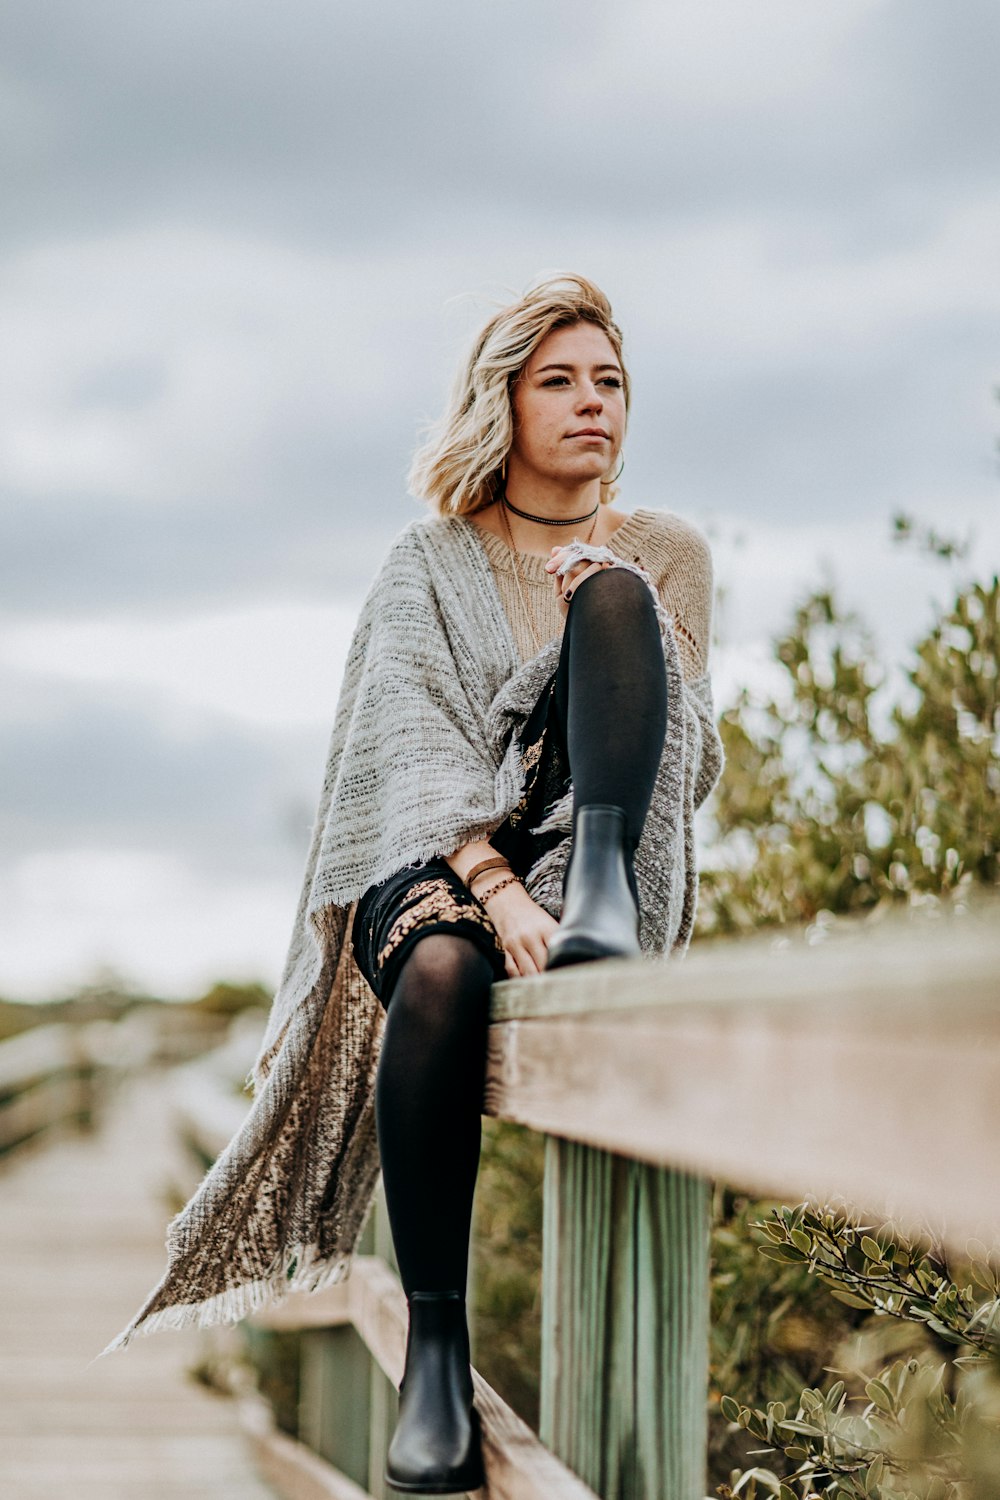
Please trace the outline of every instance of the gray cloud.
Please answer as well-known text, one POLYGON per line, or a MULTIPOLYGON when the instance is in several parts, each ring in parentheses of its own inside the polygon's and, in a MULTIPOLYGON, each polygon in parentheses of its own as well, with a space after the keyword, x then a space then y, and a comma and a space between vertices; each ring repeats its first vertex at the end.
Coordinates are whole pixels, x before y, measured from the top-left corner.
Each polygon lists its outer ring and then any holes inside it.
POLYGON ((871 348, 862 360, 793 363, 752 373, 707 362, 659 371, 637 400, 635 427, 659 425, 658 443, 644 445, 629 474, 650 497, 665 486, 668 507, 768 522, 870 517, 880 533, 891 510, 921 508, 930 496, 940 496, 938 522, 962 515, 963 502, 999 488, 994 433, 1000 436, 1000 405, 995 402, 992 429, 984 429, 982 410, 990 398, 998 327, 969 318, 926 328, 891 345, 871 348))
POLYGON ((86 846, 125 850, 157 849, 184 858, 195 868, 222 880, 283 870, 294 879, 304 859, 312 811, 306 800, 322 777, 323 735, 287 729, 271 737, 204 717, 197 727, 172 725, 149 695, 112 688, 30 685, 3 671, 0 686, 7 709, 0 730, 0 758, 4 767, 3 801, 0 807, 0 847, 7 867, 34 851, 86 846))
MULTIPOLYGON (((636 393, 623 488, 624 504, 669 507, 720 529, 756 523, 800 560, 807 526, 884 537, 893 508, 922 509, 957 531, 997 490, 1000 211, 995 194, 1000 14, 993 0, 914 6, 911 0, 833 0, 804 9, 782 0, 674 7, 643 0, 612 8, 566 0, 360 5, 294 0, 280 8, 216 0, 138 6, 130 0, 41 0, 0 12, 0 190, 4 207, 0 262, 0 607, 6 617, 164 614, 267 602, 360 599, 392 535, 420 509, 403 491, 417 424, 437 413, 458 348, 484 313, 484 301, 547 267, 579 268, 607 286, 626 330, 636 393)), ((322 762, 322 737, 290 728, 274 735, 211 715, 178 723, 176 702, 109 686, 59 685, 9 672, 0 683, 0 839, 7 863, 64 846, 163 850, 214 879, 238 867, 264 886, 276 870, 293 895, 322 762)), ((740 640, 759 634, 762 616, 741 601, 740 640)), ((765 547, 754 554, 755 579, 770 577, 765 547)))
MULTIPOLYGON (((864 511, 878 495, 950 487, 983 453, 982 417, 943 393, 990 383, 1000 314, 995 298, 952 305, 961 255, 942 265, 893 324, 878 325, 879 293, 858 296, 874 326, 843 351, 823 338, 783 349, 762 370, 759 348, 785 320, 807 332, 824 298, 824 270, 862 282, 873 259, 933 243, 954 215, 993 191, 998 99, 990 71, 1000 37, 1000 13, 986 0, 941 7, 830 5, 803 22, 789 6, 720 6, 699 20, 642 0, 609 14, 566 3, 357 7, 299 0, 280 11, 217 0, 138 8, 122 0, 7 7, 0 24, 4 77, 9 383, 39 479, 10 478, 0 571, 4 602, 25 609, 105 605, 339 588, 414 511, 402 488, 417 421, 440 403, 460 319, 440 307, 447 293, 482 287, 502 267, 514 285, 540 264, 574 262, 603 275, 629 318, 637 391, 625 503, 667 503, 795 518, 806 485, 818 500, 864 511), (764 235, 756 281, 721 254, 714 282, 674 248, 689 229, 714 245, 764 235), (128 455, 121 478, 112 462, 83 473, 101 449, 128 455), (814 270, 797 304, 785 304, 784 282, 814 270)), ((969 265, 996 264, 997 220, 968 244, 969 265)))
POLYGON ((562 0, 510 0, 501 7, 470 7, 458 0, 365 7, 300 0, 278 9, 220 0, 185 0, 157 9, 115 0, 51 2, 6 9, 1 43, 7 77, 7 233, 22 237, 163 221, 224 225, 330 245, 382 242, 443 221, 454 228, 456 198, 464 221, 514 212, 544 219, 568 213, 579 231, 610 213, 619 222, 797 205, 832 225, 864 212, 871 234, 890 232, 894 215, 913 209, 883 201, 887 184, 899 200, 923 185, 937 206, 993 170, 998 109, 991 67, 1000 41, 1000 16, 989 0, 967 0, 954 6, 827 7, 803 23, 790 6, 758 7, 748 18, 722 4, 692 27, 682 15, 639 1, 610 13, 562 0))
POLYGON ((269 505, 214 501, 180 503, 167 511, 142 512, 88 495, 63 495, 40 507, 31 496, 13 496, 0 533, 0 593, 6 609, 23 615, 78 614, 164 604, 172 608, 292 599, 302 601, 361 596, 392 536, 419 510, 401 497, 401 484, 386 485, 381 494, 391 497, 376 510, 366 482, 369 506, 356 508, 342 470, 338 479, 338 496, 289 496, 286 484, 271 499, 269 505))

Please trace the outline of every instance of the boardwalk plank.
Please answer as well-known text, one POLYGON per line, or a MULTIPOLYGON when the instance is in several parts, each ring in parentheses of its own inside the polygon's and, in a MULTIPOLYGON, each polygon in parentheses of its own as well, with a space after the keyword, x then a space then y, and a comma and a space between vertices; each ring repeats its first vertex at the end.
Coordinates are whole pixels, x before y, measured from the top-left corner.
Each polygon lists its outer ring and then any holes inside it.
POLYGON ((163 1271, 165 1226, 172 1210, 165 1195, 171 1182, 186 1180, 180 1152, 172 1133, 165 1077, 148 1073, 128 1082, 108 1104, 102 1125, 94 1135, 65 1135, 0 1167, 0 1497, 11 1500, 205 1500, 274 1500, 275 1491, 256 1474, 234 1403, 203 1388, 189 1373, 212 1345, 213 1335, 202 1331, 168 1332, 137 1339, 125 1349, 90 1363, 128 1320, 163 1271))

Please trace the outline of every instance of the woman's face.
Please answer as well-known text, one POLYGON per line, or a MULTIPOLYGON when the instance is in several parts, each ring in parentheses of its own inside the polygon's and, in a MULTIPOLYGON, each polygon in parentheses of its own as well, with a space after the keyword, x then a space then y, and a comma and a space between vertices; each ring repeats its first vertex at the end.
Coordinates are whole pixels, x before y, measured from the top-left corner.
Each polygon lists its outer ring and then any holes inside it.
POLYGON ((610 339, 596 324, 583 322, 553 330, 539 345, 512 387, 514 434, 508 461, 508 480, 536 478, 576 485, 606 476, 613 470, 624 437, 626 414, 622 369, 610 339))

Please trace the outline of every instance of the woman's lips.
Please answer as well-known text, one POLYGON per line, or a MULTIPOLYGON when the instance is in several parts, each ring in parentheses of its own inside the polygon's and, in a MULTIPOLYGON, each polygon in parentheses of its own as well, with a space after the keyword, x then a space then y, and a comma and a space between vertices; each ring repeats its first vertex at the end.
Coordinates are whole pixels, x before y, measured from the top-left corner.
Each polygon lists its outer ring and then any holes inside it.
POLYGON ((571 439, 583 438, 585 439, 609 441, 609 434, 597 430, 584 430, 576 432, 567 435, 571 439))

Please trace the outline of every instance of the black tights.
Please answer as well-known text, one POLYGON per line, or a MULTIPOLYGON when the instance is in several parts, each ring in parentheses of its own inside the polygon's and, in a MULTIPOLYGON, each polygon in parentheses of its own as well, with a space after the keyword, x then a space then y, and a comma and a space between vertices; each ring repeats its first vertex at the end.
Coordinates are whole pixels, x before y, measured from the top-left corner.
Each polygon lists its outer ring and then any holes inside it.
MULTIPOLYGON (((417 941, 402 964, 390 995, 376 1082, 376 1121, 389 1218, 404 1291, 466 1289, 472 1204, 479 1160, 488 1009, 493 972, 489 961, 468 938, 437 931, 417 941)), ((574 591, 564 632, 555 688, 556 727, 564 736, 574 789, 574 819, 581 806, 607 802, 624 808, 631 848, 637 844, 650 802, 666 731, 667 689, 659 629, 648 588, 638 576, 621 568, 593 574, 574 591)))

